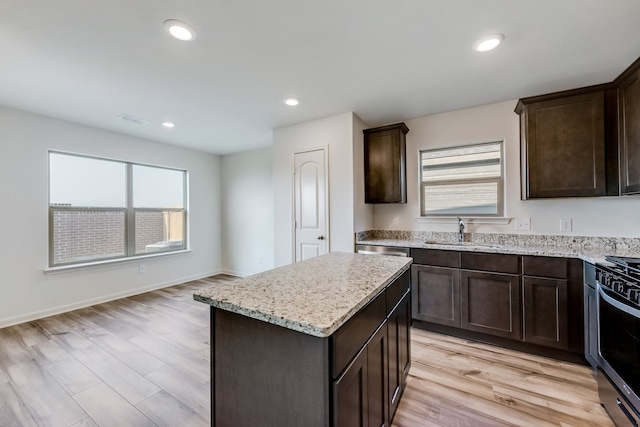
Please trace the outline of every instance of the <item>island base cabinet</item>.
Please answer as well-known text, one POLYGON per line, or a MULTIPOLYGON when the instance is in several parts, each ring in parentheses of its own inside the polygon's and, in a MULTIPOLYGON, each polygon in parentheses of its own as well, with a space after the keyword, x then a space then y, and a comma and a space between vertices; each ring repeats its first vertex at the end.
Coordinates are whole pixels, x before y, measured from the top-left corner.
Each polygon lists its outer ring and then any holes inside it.
POLYGON ((406 384, 406 381, 410 367, 410 348, 409 331, 411 319, 410 295, 408 293, 388 318, 388 338, 389 348, 388 352, 389 358, 388 367, 389 377, 388 386, 389 420, 391 421, 395 414, 397 407, 406 384))
POLYGON ((524 299, 524 341, 530 343, 563 349, 569 348, 568 332, 567 281, 545 278, 523 277, 524 299))
POLYGON ((388 426, 388 377, 387 373, 388 367, 388 342, 387 325, 383 324, 374 335, 368 343, 334 384, 334 426, 347 427, 377 427, 388 426))
POLYGON ((212 308, 211 313, 211 367, 212 371, 211 396, 212 426, 254 427, 311 426, 325 427, 330 425, 330 409, 327 395, 330 385, 330 378, 328 357, 330 340, 309 335, 237 314, 212 308))
POLYGON ((520 281, 519 275, 489 273, 461 270, 461 325, 463 329, 516 340, 521 340, 520 281))

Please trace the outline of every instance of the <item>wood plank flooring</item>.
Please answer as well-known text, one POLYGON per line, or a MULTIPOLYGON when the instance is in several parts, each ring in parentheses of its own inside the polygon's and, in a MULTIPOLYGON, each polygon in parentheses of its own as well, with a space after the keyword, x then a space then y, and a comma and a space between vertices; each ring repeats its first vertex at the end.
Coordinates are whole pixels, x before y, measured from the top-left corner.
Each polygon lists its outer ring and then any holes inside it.
MULTIPOLYGON (((206 426, 210 424, 209 383, 209 311, 207 306, 192 300, 192 292, 234 278, 220 275, 7 328, 0 329, 0 427, 31 426, 91 427, 100 426, 206 426)), ((439 426, 613 426, 598 403, 596 387, 588 368, 414 329, 412 333, 412 365, 407 388, 394 420, 394 427, 439 426)))
POLYGON ((436 426, 458 427, 505 426, 585 426, 614 427, 599 403, 596 383, 591 374, 589 367, 555 360, 425 331, 413 328, 412 333, 412 363, 407 386, 394 419, 393 427, 436 426))

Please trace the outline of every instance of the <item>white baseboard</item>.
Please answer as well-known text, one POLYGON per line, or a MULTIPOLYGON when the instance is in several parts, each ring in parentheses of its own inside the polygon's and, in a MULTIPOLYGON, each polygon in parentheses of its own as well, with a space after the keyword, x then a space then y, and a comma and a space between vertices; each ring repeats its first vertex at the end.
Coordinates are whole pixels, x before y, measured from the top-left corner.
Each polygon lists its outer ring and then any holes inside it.
POLYGON ((95 305, 144 293, 192 281, 219 274, 229 274, 222 271, 215 271, 182 278, 165 282, 108 295, 48 309, 8 318, 0 319, 0 329, 18 324, 24 323, 48 317, 95 305))
POLYGON ((240 272, 233 270, 229 270, 223 269, 221 273, 221 274, 225 274, 238 277, 239 278, 243 278, 248 276, 252 274, 240 272))

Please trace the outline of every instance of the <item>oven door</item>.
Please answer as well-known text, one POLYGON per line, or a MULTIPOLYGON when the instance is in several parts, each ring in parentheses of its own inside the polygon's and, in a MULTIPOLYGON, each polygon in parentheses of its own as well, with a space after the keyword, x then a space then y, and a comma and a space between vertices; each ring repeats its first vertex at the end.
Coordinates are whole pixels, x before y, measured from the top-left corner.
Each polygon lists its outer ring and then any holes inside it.
MULTIPOLYGON (((604 387, 599 387, 601 401, 617 426, 638 425, 640 418, 640 400, 638 396, 640 389, 640 311, 624 302, 606 287, 598 284, 599 345, 599 353, 602 369, 615 388, 603 392, 604 387), (613 392, 617 391, 617 396, 613 392)), ((598 378, 600 382, 605 378, 598 378)))

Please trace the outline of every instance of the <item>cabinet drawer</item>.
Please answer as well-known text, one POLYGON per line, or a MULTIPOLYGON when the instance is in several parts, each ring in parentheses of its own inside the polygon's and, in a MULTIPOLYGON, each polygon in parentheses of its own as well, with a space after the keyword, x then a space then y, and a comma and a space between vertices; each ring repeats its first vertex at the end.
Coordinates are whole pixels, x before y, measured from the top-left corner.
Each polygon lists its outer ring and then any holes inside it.
POLYGON ((460 252, 454 251, 431 249, 412 249, 411 254, 414 264, 420 264, 444 267, 460 268, 460 252))
POLYGON ((331 345, 333 349, 332 362, 332 379, 338 378, 338 376, 361 349, 367 341, 386 318, 387 313, 386 306, 386 291, 383 291, 357 313, 331 336, 331 345))
POLYGON ((527 276, 548 277, 553 278, 566 279, 568 276, 568 260, 565 258, 557 258, 537 256, 523 256, 523 274, 527 276))
POLYGON ((386 292, 386 304, 387 316, 390 314, 403 297, 408 291, 410 287, 410 270, 408 270, 399 277, 387 287, 386 292))
POLYGON ((461 252, 461 265, 463 269, 496 272, 501 273, 520 274, 520 257, 517 255, 493 254, 485 253, 461 252))

